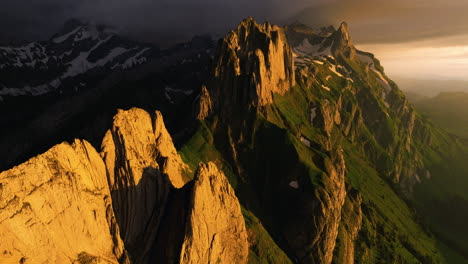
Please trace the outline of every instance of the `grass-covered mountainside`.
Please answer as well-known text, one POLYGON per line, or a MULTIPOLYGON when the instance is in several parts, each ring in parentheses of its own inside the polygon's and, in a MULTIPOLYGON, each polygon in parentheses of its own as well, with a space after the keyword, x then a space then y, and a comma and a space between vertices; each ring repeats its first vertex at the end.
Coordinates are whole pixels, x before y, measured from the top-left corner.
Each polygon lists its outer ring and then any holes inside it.
POLYGON ((206 83, 199 98, 199 124, 196 132, 180 151, 182 157, 193 169, 200 162, 213 161, 226 173, 241 203, 249 234, 250 250, 249 263, 463 263, 468 261, 467 229, 463 226, 466 209, 468 198, 462 191, 468 189, 468 167, 463 160, 468 151, 464 142, 439 129, 416 112, 394 82, 385 76, 383 68, 374 55, 354 49, 345 23, 338 30, 327 28, 316 31, 301 25, 293 25, 283 29, 267 24, 260 25, 249 18, 219 43, 215 60, 214 77, 206 83))
POLYGON ((464 138, 468 138, 468 93, 462 92, 443 92, 434 97, 415 100, 413 103, 418 112, 424 115, 439 126, 456 135, 464 138))

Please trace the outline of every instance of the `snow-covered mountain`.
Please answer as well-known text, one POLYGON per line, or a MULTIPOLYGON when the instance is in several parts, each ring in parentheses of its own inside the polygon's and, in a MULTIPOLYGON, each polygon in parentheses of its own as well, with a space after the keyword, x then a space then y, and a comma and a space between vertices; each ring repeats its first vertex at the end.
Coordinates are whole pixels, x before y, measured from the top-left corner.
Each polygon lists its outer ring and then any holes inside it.
POLYGON ((54 91, 65 92, 76 91, 85 86, 89 86, 90 82, 96 81, 111 71, 120 70, 127 70, 147 62, 159 54, 159 48, 155 45, 138 43, 121 37, 105 26, 81 23, 75 20, 71 20, 65 24, 63 28, 48 41, 27 43, 23 45, 14 47, 8 46, 0 47, 0 96, 42 95, 54 91))

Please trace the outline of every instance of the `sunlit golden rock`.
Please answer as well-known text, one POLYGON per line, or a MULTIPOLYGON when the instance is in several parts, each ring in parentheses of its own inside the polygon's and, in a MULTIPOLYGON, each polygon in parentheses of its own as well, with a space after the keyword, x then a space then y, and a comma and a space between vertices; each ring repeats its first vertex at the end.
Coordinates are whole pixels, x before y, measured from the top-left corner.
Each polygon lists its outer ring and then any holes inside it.
POLYGON ((12 169, 0 174, 0 263, 71 263, 82 258, 91 259, 97 263, 118 263, 119 259, 125 264, 126 255, 112 207, 111 196, 107 182, 105 166, 100 156, 88 142, 76 140, 73 144, 64 143, 57 145, 45 153, 34 158, 12 169))
POLYGON ((185 231, 185 236, 180 257, 180 263, 247 263, 248 253, 248 248, 247 233, 239 202, 233 190, 224 174, 218 170, 212 162, 206 165, 201 164, 199 167, 195 177, 188 214, 188 218, 185 231))

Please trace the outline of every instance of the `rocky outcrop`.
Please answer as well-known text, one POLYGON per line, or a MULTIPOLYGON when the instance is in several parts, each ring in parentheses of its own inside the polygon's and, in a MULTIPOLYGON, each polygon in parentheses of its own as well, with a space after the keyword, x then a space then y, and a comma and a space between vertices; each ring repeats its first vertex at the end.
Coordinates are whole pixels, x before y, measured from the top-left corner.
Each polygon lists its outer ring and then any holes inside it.
POLYGON ((198 110, 197 119, 200 120, 204 120, 211 112, 213 107, 213 103, 211 99, 210 95, 206 87, 207 86, 202 86, 202 88, 198 104, 198 110))
POLYGON ((205 165, 200 165, 197 171, 191 196, 185 232, 185 236, 181 251, 180 259, 180 263, 247 263, 249 247, 247 239, 247 233, 239 202, 233 190, 224 174, 219 171, 213 163, 205 165))
MULTIPOLYGON (((280 226, 282 234, 288 244, 281 246, 290 250, 289 254, 296 263, 321 263, 330 264, 333 258, 341 220, 342 210, 346 195, 345 182, 346 167, 343 155, 340 150, 332 150, 329 157, 321 159, 317 159, 317 164, 323 168, 323 171, 317 180, 321 183, 313 187, 307 184, 305 180, 294 182, 290 182, 290 197, 288 197, 288 191, 286 189, 280 199, 274 201, 279 204, 283 203, 288 204, 288 208, 282 208, 288 213, 280 216, 285 219, 280 226)), ((300 167, 300 162, 293 169, 300 167)))
POLYGON ((74 144, 63 143, 56 146, 45 153, 34 158, 12 169, 0 174, 0 263, 91 263, 80 261, 84 259, 92 260, 96 263, 127 263, 126 251, 122 242, 112 207, 111 195, 107 182, 105 165, 96 150, 86 141, 75 140, 74 144))
POLYGON ((341 151, 333 151, 331 159, 324 159, 325 174, 322 177, 323 185, 315 190, 315 198, 311 203, 309 211, 303 212, 303 219, 296 219, 287 229, 285 235, 289 244, 294 250, 297 257, 301 263, 321 263, 328 264, 332 262, 341 219, 342 209, 346 196, 345 181, 346 165, 341 151))
POLYGON ((331 39, 333 40, 332 47, 332 51, 334 55, 334 56, 338 56, 338 54, 340 54, 348 58, 354 59, 356 55, 356 49, 351 40, 348 26, 346 22, 344 22, 340 25, 339 29, 332 34, 331 39))
POLYGON ((335 258, 337 263, 348 263, 350 264, 355 263, 355 243, 362 224, 362 215, 363 215, 361 207, 362 202, 362 198, 359 192, 355 190, 348 191, 342 211, 342 219, 340 229, 340 238, 338 247, 339 249, 336 253, 335 258))
POLYGON ((17 167, 0 174, 0 249, 0 263, 151 263, 155 261, 166 263, 246 263, 248 255, 247 233, 239 202, 226 177, 211 163, 199 166, 193 182, 187 177, 188 167, 177 153, 159 112, 152 117, 144 110, 134 108, 127 111, 119 111, 115 117, 113 127, 107 133, 103 141, 101 155, 86 141, 76 140, 73 144, 63 143, 17 167))
POLYGON ((220 41, 216 58, 215 74, 215 81, 210 91, 215 99, 215 107, 221 111, 234 111, 238 107, 242 109, 251 107, 256 108, 272 103, 274 93, 284 94, 295 82, 294 64, 292 51, 287 41, 283 29, 266 23, 262 25, 256 23, 253 19, 249 18, 243 21, 235 31, 231 31, 224 39, 220 41))
POLYGON ((134 259, 140 264, 146 258, 157 233, 162 216, 163 216, 169 193, 172 188, 181 188, 189 179, 185 175, 188 168, 177 153, 171 138, 166 129, 160 112, 155 112, 153 119, 145 110, 134 108, 127 111, 120 110, 115 117, 112 129, 107 132, 102 144, 102 156, 106 165, 115 213, 122 232, 122 237, 134 259))

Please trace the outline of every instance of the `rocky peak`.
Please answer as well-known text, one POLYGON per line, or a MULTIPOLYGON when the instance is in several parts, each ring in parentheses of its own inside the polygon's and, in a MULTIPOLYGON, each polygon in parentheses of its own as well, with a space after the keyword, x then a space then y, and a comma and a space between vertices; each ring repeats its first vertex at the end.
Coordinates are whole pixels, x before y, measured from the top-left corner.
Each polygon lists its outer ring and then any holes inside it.
POLYGON ((192 190, 184 241, 182 247, 180 258, 180 263, 247 263, 249 248, 247 238, 247 233, 239 202, 233 190, 224 174, 218 170, 216 166, 212 163, 200 165, 195 176, 194 185, 192 190))
POLYGON ((353 58, 356 54, 356 50, 351 40, 347 23, 343 22, 340 26, 338 30, 337 30, 331 35, 331 39, 333 39, 333 44, 332 49, 335 56, 339 54, 341 54, 349 58, 353 58))
POLYGON ((102 154, 109 170, 110 180, 111 185, 114 185, 114 181, 120 177, 114 173, 121 173, 121 169, 115 169, 115 166, 125 166, 128 173, 124 177, 131 177, 137 185, 144 169, 151 167, 161 169, 162 173, 167 174, 171 182, 176 188, 181 188, 187 181, 183 173, 189 169, 178 154, 173 144, 172 139, 165 127, 162 115, 159 111, 155 112, 152 118, 148 112, 137 108, 133 108, 127 111, 119 110, 115 117, 112 129, 107 132, 102 144, 102 154), (128 162, 120 163, 120 162, 128 159, 128 162))
POLYGON ((210 91, 215 99, 214 106, 222 111, 230 111, 234 108, 257 108, 272 103, 274 93, 284 94, 289 88, 295 84, 293 53, 287 41, 283 29, 268 23, 259 24, 251 18, 247 18, 235 30, 230 32, 225 38, 220 41, 216 58, 215 75, 215 83, 210 91))
POLYGON ((140 262, 149 257, 149 251, 158 231, 158 225, 161 220, 170 190, 174 188, 181 188, 188 180, 184 175, 187 165, 183 162, 175 149, 171 138, 165 127, 161 113, 156 111, 152 118, 148 112, 141 109, 133 108, 127 111, 120 110, 114 118, 113 127, 106 134, 102 143, 102 155, 107 169, 109 186, 111 190, 116 217, 122 232, 122 237, 126 245, 131 249, 130 254, 140 262))

